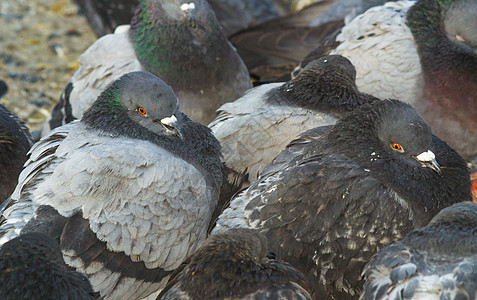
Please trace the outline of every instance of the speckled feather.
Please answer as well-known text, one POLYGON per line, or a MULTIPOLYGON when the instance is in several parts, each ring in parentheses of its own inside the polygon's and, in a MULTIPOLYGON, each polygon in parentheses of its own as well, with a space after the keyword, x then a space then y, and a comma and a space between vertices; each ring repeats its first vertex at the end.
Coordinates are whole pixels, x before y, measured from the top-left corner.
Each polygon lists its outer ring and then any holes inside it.
POLYGON ((477 203, 466 202, 457 204, 443 210, 424 228, 414 230, 401 240, 380 250, 363 271, 366 282, 360 299, 475 299, 477 288, 477 259, 475 255, 476 244, 477 210, 477 203))
POLYGON ((256 228, 267 235, 272 251, 301 270, 314 285, 314 295, 336 299, 354 299, 358 297, 362 284, 360 276, 363 267, 377 250, 404 236, 409 231, 423 225, 442 208, 457 202, 471 199, 469 177, 465 162, 457 153, 436 137, 431 138, 430 131, 412 108, 400 102, 394 101, 375 101, 360 107, 332 127, 315 129, 305 133, 295 142, 271 164, 251 187, 233 199, 229 207, 220 216, 213 234, 234 227, 256 228), (384 126, 384 132, 393 132, 403 141, 410 139, 394 131, 394 118, 403 120, 397 124, 407 124, 398 130, 406 132, 406 136, 424 135, 407 140, 408 151, 416 147, 416 151, 433 150, 442 169, 443 175, 413 162, 414 158, 393 157, 391 148, 379 140, 377 127, 384 126), (415 126, 420 126, 423 133, 412 133, 415 126), (418 140, 419 145, 411 146, 418 140))

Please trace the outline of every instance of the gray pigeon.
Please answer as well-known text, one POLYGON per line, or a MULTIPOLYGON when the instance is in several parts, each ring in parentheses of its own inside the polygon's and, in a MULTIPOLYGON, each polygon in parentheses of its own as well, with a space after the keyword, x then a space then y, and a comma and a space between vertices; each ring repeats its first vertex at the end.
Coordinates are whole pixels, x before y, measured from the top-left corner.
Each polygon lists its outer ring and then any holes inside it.
POLYGON ((89 300, 96 299, 91 285, 86 277, 78 272, 69 270, 65 264, 58 242, 46 235, 41 233, 36 232, 21 235, 5 243, 0 249, 0 276, 1 280, 0 289, 0 294, 4 300, 14 300, 27 299, 31 300, 62 299, 66 299, 89 300))
POLYGON ((302 62, 301 67, 323 55, 336 54, 345 56, 355 65, 357 72, 357 84, 361 91, 383 98, 393 98, 402 100, 414 106, 433 129, 434 133, 446 141, 466 159, 471 159, 477 156, 477 83, 477 18, 477 0, 467 0, 444 1, 436 0, 421 0, 417 1, 401 0, 372 8, 355 18, 332 36, 329 37, 302 62))
POLYGON ((443 210, 425 227, 411 231, 405 238, 380 250, 374 258, 366 267, 363 273, 366 281, 361 299, 447 299, 452 300, 477 298, 477 258, 476 254, 477 244, 477 204, 470 202, 456 204, 443 210))
POLYGON ((287 263, 276 259, 275 255, 268 251, 268 243, 266 237, 257 231, 246 229, 234 229, 211 237, 187 259, 176 276, 172 275, 171 280, 158 298, 163 300, 182 299, 274 299, 312 299, 308 292, 309 284, 305 279, 303 274, 287 263))
POLYGON ((226 168, 226 182, 220 198, 227 198, 235 193, 241 187, 255 181, 264 168, 282 151, 291 140, 304 131, 319 126, 334 124, 337 118, 341 118, 356 107, 376 98, 369 95, 361 94, 357 89, 355 83, 355 69, 348 59, 340 56, 327 56, 317 60, 311 64, 296 78, 286 83, 278 83, 263 85, 247 92, 245 96, 231 103, 227 103, 218 110, 219 114, 216 120, 209 125, 222 146, 223 158, 226 168))
POLYGON ((231 201, 230 206, 220 216, 213 234, 230 228, 241 227, 258 229, 267 236, 271 251, 303 272, 313 286, 314 297, 326 299, 355 299, 359 296, 363 283, 360 276, 365 265, 379 249, 405 236, 409 231, 423 226, 443 208, 458 202, 471 199, 469 172, 463 159, 443 141, 432 135, 430 128, 410 105, 396 100, 384 100, 362 105, 332 126, 322 127, 308 131, 295 141, 263 172, 258 180, 231 201))
POLYGON ((8 198, 14 190, 18 180, 18 176, 20 173, 27 158, 27 154, 32 144, 31 136, 28 129, 18 117, 14 115, 4 106, 0 104, 0 189, 0 204, 8 198))
POLYGON ((4 213, 5 220, 0 227, 0 245, 21 233, 36 231, 43 232, 59 240, 66 263, 78 271, 85 273, 96 291, 107 299, 140 299, 164 287, 168 276, 187 256, 205 240, 208 225, 216 203, 222 176, 220 157, 220 146, 207 127, 191 121, 177 109, 178 101, 171 88, 154 75, 144 72, 134 72, 125 75, 111 84, 85 113, 81 120, 60 127, 34 145, 25 168, 20 175, 17 187, 11 197, 15 201, 4 213))
POLYGON ((126 73, 136 71, 148 71, 158 76, 173 88, 181 102, 181 108, 192 120, 206 124, 213 120, 217 108, 222 104, 242 96, 251 86, 248 71, 240 58, 222 31, 213 12, 205 0, 142 0, 130 25, 117 28, 114 34, 104 36, 91 45, 79 58, 79 67, 65 89, 42 130, 43 136, 53 128, 80 118, 85 110, 91 105, 106 86, 126 73))

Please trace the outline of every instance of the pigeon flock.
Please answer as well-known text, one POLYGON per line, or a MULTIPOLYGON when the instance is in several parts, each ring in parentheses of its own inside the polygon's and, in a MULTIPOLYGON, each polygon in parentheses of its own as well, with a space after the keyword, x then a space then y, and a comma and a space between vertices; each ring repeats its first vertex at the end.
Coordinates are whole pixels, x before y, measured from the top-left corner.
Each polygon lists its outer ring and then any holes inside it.
MULTIPOLYGON (((469 168, 477 159, 477 0, 321 0, 294 12, 298 1, 264 0, 75 0, 99 37, 78 59, 79 66, 40 131, 30 133, 26 123, 0 104, 0 269, 0 299, 345 299, 477 299, 477 198, 477 173, 469 168)), ((0 98, 8 96, 8 85, 0 79, 0 98)))

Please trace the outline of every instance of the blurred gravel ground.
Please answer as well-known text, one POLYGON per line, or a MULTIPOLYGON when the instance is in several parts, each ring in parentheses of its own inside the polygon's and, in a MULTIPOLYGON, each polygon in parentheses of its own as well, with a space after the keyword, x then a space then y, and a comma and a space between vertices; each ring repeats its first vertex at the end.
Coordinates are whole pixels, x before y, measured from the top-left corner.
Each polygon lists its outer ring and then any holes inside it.
POLYGON ((77 67, 77 60, 79 56, 96 38, 85 18, 78 14, 78 7, 69 0, 0 0, 0 78, 6 82, 9 88, 8 92, 0 101, 4 105, 27 122, 30 129, 35 130, 39 128, 59 98, 60 94, 77 67))

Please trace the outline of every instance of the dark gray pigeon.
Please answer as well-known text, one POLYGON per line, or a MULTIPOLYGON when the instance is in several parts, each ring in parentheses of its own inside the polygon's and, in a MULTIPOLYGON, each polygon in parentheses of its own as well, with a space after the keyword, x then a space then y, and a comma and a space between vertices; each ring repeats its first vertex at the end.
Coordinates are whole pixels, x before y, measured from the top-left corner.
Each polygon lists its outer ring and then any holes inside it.
POLYGON ((303 274, 287 263, 276 259, 273 253, 268 252, 268 243, 266 237, 257 231, 246 229, 234 229, 211 237, 185 261, 178 274, 174 275, 158 299, 166 300, 179 299, 293 299, 312 299, 307 289, 310 285, 305 279, 303 274))
POLYGON ((237 191, 241 187, 255 181, 264 168, 282 151, 291 140, 304 131, 319 126, 334 124, 337 118, 341 118, 356 107, 376 98, 369 95, 363 94, 358 91, 355 84, 355 69, 348 59, 340 56, 327 56, 317 60, 311 64, 296 78, 286 83, 278 83, 263 85, 249 91, 241 98, 231 103, 227 103, 218 109, 219 114, 216 120, 209 125, 222 146, 223 160, 226 167, 226 182, 221 197, 226 199, 237 191))
POLYGON ((14 190, 17 184, 19 175, 27 158, 27 154, 32 144, 30 133, 21 120, 10 112, 6 107, 0 104, 0 188, 0 204, 8 198, 14 190))
POLYGON ((181 102, 181 108, 192 120, 206 124, 213 120, 216 114, 216 110, 221 104, 241 97, 251 86, 248 71, 239 56, 222 31, 213 12, 205 0, 143 0, 138 8, 130 26, 117 27, 115 33, 104 36, 91 45, 79 58, 79 68, 73 76, 42 130, 43 136, 53 128, 80 118, 85 110, 93 103, 106 86, 126 73, 136 71, 148 71, 158 76, 173 88, 181 102))
POLYGON ((396 100, 384 100, 362 105, 332 126, 310 130, 295 141, 265 170, 254 184, 231 201, 230 207, 221 214, 213 233, 235 227, 257 228, 267 236, 271 251, 303 272, 314 287, 314 296, 326 299, 356 299, 360 294, 363 282, 360 277, 363 267, 379 249, 405 236, 409 231, 423 226, 442 209, 457 202, 471 199, 469 173, 464 160, 449 146, 431 133, 431 129, 410 105, 396 100))
POLYGON ((375 257, 366 267, 363 273, 366 281, 361 299, 447 299, 451 300, 464 299, 477 299, 477 258, 476 254, 477 244, 477 204, 470 202, 456 204, 443 210, 425 227, 411 231, 405 238, 380 250, 375 257))
POLYGON ((341 31, 329 37, 302 62, 301 66, 325 54, 338 54, 347 57, 355 65, 357 72, 357 84, 361 91, 382 98, 393 98, 400 99, 414 106, 433 129, 433 132, 447 142, 466 159, 477 157, 477 76, 477 2, 473 0, 442 1, 438 0, 421 0, 417 1, 401 0, 372 8, 357 17, 343 27, 341 31))
POLYGON ((66 263, 78 271, 85 273, 96 291, 107 299, 140 299, 164 287, 168 276, 187 256, 205 240, 208 225, 216 203, 222 176, 219 144, 207 127, 191 121, 177 109, 178 101, 171 88, 154 75, 144 72, 134 72, 125 75, 111 84, 85 113, 81 120, 60 127, 34 145, 25 168, 20 175, 18 185, 11 197, 15 202, 4 212, 5 220, 0 228, 0 245, 21 233, 33 231, 43 232, 59 240, 66 263))
POLYGON ((32 300, 55 299, 69 299, 86 300, 96 299, 91 285, 86 277, 78 272, 69 270, 63 259, 61 251, 57 241, 44 234, 36 232, 21 235, 5 243, 0 249, 0 276, 1 280, 0 289, 1 298, 5 300, 13 300, 28 299, 32 300))

